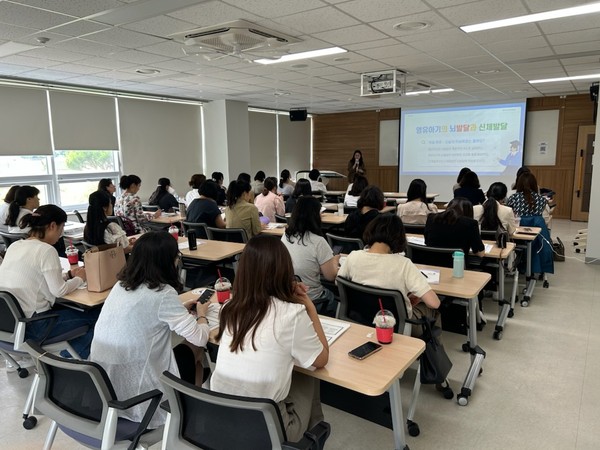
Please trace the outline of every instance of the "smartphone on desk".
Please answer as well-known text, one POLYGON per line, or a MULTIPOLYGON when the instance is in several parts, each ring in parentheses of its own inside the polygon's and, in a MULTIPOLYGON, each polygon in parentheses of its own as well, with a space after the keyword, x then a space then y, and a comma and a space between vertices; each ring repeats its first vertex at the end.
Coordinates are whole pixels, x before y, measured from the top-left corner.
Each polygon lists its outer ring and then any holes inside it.
POLYGON ((208 288, 206 288, 202 294, 201 294, 197 300, 199 303, 203 304, 209 301, 212 296, 216 291, 212 289, 208 288))
POLYGON ((360 346, 350 351, 348 354, 351 357, 360 360, 362 360, 382 349, 382 345, 372 342, 366 342, 360 346))

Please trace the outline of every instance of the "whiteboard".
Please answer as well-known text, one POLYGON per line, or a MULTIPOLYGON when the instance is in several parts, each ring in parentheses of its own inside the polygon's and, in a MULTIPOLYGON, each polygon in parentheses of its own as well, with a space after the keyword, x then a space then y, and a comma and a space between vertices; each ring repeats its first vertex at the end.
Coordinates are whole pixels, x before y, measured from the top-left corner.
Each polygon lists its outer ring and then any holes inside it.
POLYGON ((556 153, 559 117, 559 110, 528 111, 526 121, 524 156, 524 164, 528 166, 554 166, 556 163, 556 153))
POLYGON ((379 166, 398 166, 398 160, 399 130, 399 120, 384 120, 379 122, 380 126, 379 135, 379 166))

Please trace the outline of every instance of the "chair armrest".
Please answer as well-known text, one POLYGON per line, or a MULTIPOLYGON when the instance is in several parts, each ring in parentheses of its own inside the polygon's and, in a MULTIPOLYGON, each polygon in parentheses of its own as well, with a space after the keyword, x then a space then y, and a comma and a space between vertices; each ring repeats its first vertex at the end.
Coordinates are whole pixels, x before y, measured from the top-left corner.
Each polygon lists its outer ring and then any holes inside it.
POLYGON ((282 450, 320 450, 324 448, 324 445, 331 431, 331 427, 329 423, 322 421, 309 430, 305 432, 303 438, 297 442, 286 442, 282 443, 282 450))
POLYGON ((160 403, 160 408, 168 413, 172 412, 171 411, 170 405, 167 399, 164 401, 160 403))
POLYGON ((46 340, 54 327, 59 317, 58 314, 49 314, 43 315, 34 316, 30 318, 22 318, 18 321, 26 324, 37 321, 44 320, 50 320, 46 329, 42 337, 39 342, 40 346, 43 346, 43 344, 46 340))
POLYGON ((108 406, 120 410, 125 410, 144 402, 152 399, 156 397, 161 398, 163 393, 159 390, 155 389, 156 390, 149 391, 131 398, 123 401, 117 400, 112 400, 108 402, 108 406))

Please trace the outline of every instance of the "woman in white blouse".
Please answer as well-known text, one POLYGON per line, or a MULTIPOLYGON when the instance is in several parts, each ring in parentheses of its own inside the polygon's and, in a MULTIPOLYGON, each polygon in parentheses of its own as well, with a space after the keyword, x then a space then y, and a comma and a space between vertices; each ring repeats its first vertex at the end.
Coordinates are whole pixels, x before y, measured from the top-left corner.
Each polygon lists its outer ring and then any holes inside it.
POLYGON ((398 205, 397 212, 403 223, 408 224, 425 224, 429 214, 434 214, 438 212, 437 207, 432 203, 428 203, 426 192, 427 187, 425 183, 422 179, 414 179, 410 184, 407 194, 407 202, 403 204, 398 205))
MULTIPOLYGON (((172 330, 195 346, 202 347, 208 342, 209 329, 206 317, 209 303, 201 304, 194 301, 184 304, 179 299, 178 292, 183 287, 179 281, 177 267, 179 253, 177 243, 167 232, 147 232, 136 241, 125 268, 119 275, 119 281, 113 288, 104 304, 97 323, 91 350, 90 360, 98 363, 106 370, 119 398, 129 398, 153 389, 161 389, 159 377, 165 369, 179 376, 179 372, 172 349, 171 336, 172 330), (188 308, 194 310, 193 315, 188 308)), ((135 422, 141 422, 147 405, 141 405, 119 412, 120 416, 135 422)), ((155 428, 165 423, 166 413, 159 408, 150 423, 150 428, 155 428)))
POLYGON ((40 190, 33 186, 21 186, 16 190, 14 199, 8 208, 8 213, 6 221, 6 224, 10 233, 29 233, 29 227, 21 227, 21 220, 25 215, 30 214, 37 208, 39 207, 40 201, 38 197, 40 190))
POLYGON ((124 230, 116 223, 108 221, 107 216, 111 216, 113 212, 112 202, 110 197, 105 191, 96 191, 89 195, 89 206, 87 212, 87 218, 86 225, 84 229, 84 240, 89 244, 94 245, 111 244, 115 243, 124 248, 125 253, 131 252, 132 246, 136 238, 128 238, 124 230))

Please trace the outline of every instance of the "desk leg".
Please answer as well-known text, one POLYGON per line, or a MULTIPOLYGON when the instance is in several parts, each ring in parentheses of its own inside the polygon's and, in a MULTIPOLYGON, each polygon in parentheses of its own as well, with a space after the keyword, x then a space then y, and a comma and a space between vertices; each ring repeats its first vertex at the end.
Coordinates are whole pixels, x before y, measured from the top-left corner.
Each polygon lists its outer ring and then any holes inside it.
POLYGON ((476 328, 477 322, 478 298, 476 295, 473 299, 467 300, 469 313, 469 351, 471 355, 471 364, 468 372, 465 378, 460 394, 457 395, 457 402, 462 406, 466 406, 468 403, 468 397, 471 396, 477 377, 479 376, 486 353, 477 345, 477 330, 476 328))
POLYGON ((404 423, 402 408, 400 384, 400 380, 395 380, 390 387, 389 392, 390 403, 394 440, 394 450, 408 450, 408 446, 406 443, 406 438, 404 428, 405 424, 404 423))
POLYGON ((526 279, 526 287, 523 299, 521 302, 521 306, 525 307, 529 306, 533 293, 536 283, 535 277, 533 276, 532 269, 532 263, 533 241, 527 241, 527 256, 526 279))
POLYGON ((510 307, 510 302, 505 299, 505 273, 503 264, 501 259, 499 260, 498 269, 498 299, 500 308, 498 318, 493 335, 493 338, 497 340, 501 340, 504 326, 509 313, 510 307))

